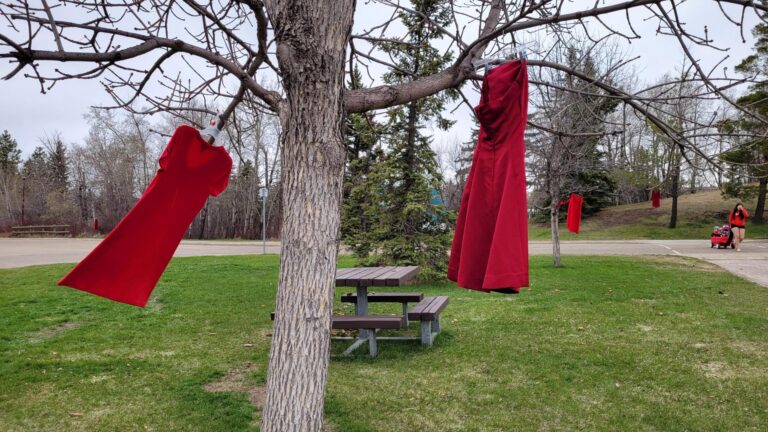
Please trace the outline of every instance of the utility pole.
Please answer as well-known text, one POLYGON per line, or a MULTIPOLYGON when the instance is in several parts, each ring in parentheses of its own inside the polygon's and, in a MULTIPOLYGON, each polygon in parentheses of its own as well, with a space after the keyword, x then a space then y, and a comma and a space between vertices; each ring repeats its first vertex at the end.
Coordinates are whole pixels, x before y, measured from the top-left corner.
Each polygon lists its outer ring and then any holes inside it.
POLYGON ((22 193, 21 214, 21 225, 24 226, 25 222, 25 184, 26 176, 22 175, 22 193))

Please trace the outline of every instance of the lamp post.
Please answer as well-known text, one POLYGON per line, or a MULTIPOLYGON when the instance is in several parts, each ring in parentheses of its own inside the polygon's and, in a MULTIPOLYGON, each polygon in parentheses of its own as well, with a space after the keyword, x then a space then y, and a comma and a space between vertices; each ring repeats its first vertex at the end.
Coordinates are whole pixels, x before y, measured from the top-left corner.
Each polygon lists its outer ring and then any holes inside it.
POLYGON ((21 214, 21 225, 24 226, 25 222, 25 184, 26 176, 22 174, 21 178, 22 182, 22 193, 21 214))
POLYGON ((268 195, 268 187, 260 187, 260 197, 262 201, 262 232, 263 254, 267 253, 266 252, 266 203, 268 195))

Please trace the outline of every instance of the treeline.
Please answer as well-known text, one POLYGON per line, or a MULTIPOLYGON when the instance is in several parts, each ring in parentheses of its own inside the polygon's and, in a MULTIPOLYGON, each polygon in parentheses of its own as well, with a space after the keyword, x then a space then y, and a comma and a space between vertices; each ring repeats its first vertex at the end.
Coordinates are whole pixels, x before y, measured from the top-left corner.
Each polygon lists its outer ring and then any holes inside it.
MULTIPOLYGON (((40 143, 27 158, 22 159, 20 148, 11 131, 4 131, 0 137, 0 232, 17 225, 67 224, 74 235, 110 232, 135 204, 156 173, 158 157, 179 121, 170 117, 161 118, 158 123, 150 123, 148 116, 93 109, 86 117, 91 129, 82 143, 64 143, 60 135, 55 134, 41 138, 40 143)), ((217 197, 211 197, 187 231, 186 237, 199 239, 226 238, 256 239, 262 236, 262 211, 266 210, 266 233, 268 238, 278 238, 280 226, 278 124, 273 117, 242 110, 234 115, 239 118, 219 136, 219 143, 227 146, 233 158, 234 166, 230 183, 226 191, 217 197), (260 196, 266 188, 267 193, 265 203, 260 196)), ((204 125, 204 118, 191 112, 188 120, 204 125)))

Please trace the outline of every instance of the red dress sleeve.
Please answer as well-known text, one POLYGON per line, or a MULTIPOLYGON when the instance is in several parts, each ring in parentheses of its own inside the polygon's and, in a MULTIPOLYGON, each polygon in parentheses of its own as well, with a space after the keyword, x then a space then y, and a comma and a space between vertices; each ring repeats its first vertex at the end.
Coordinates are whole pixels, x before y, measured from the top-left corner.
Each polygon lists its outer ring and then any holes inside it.
POLYGON ((228 186, 230 170, 231 170, 231 160, 230 162, 230 168, 219 177, 212 184, 209 190, 209 194, 215 197, 222 193, 228 186))
POLYGON ((166 147, 162 153, 158 161, 159 165, 159 172, 166 170, 171 156, 172 147, 174 147, 174 140, 171 140, 166 147))

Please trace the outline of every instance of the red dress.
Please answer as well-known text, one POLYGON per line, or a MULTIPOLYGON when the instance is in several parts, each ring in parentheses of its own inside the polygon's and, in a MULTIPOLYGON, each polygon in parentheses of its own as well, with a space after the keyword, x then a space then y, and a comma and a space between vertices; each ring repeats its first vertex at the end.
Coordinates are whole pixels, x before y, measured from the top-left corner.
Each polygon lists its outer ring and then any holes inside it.
POLYGON ((578 234, 580 230, 580 224, 582 216, 583 197, 579 195, 575 194, 571 194, 568 202, 567 223, 567 227, 569 231, 578 234))
POLYGON ((660 202, 661 196, 659 191, 655 190, 653 190, 651 195, 652 207, 655 208, 659 208, 660 206, 660 202))
POLYGON ((208 195, 216 196, 222 192, 228 184, 232 161, 224 148, 208 144, 193 127, 182 126, 177 128, 159 160, 160 167, 155 177, 134 207, 93 251, 58 283, 117 301, 143 307, 190 224, 207 200, 208 195))
POLYGON ((528 263, 527 208, 524 134, 527 118, 528 94, 528 82, 526 64, 515 60, 488 71, 483 84, 481 100, 475 111, 481 125, 478 141, 462 199, 450 256, 448 278, 464 288, 483 291, 519 292, 519 288, 529 285, 528 263))

